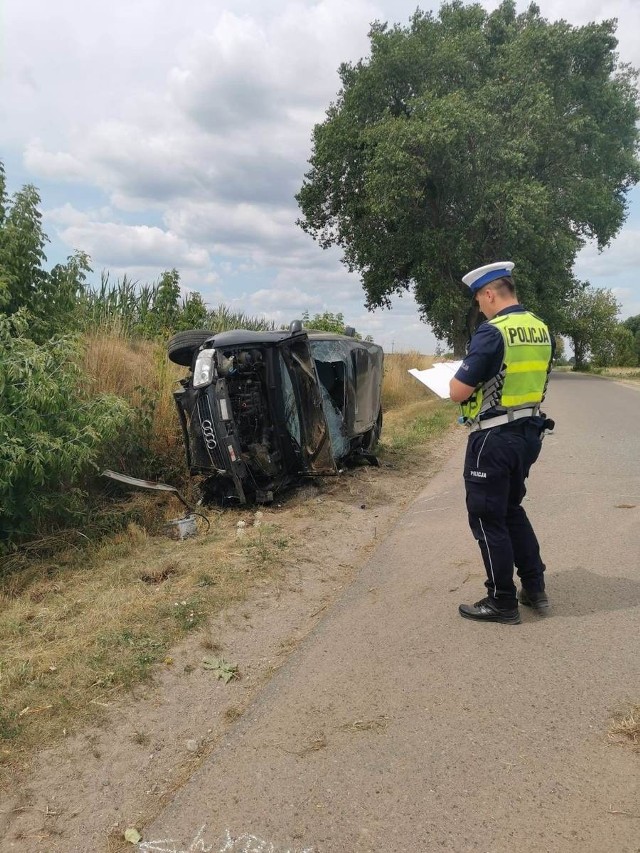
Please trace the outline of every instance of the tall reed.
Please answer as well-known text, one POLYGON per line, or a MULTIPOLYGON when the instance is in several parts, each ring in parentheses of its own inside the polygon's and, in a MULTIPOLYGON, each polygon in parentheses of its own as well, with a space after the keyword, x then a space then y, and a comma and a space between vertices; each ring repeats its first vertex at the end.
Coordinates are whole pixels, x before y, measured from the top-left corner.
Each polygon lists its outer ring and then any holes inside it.
POLYGON ((385 354, 384 376, 382 394, 383 410, 386 411, 424 400, 429 393, 425 387, 407 371, 413 367, 422 370, 431 366, 434 361, 434 356, 424 355, 416 351, 409 351, 385 354))
POLYGON ((212 309, 207 315, 202 324, 202 328, 210 329, 213 331, 226 331, 239 328, 257 331, 272 331, 279 328, 275 322, 258 316, 252 316, 248 315, 243 312, 235 312, 230 309, 224 304, 219 304, 216 308, 212 309))
POLYGON ((128 473, 152 479, 182 479, 186 475, 181 431, 172 394, 185 370, 169 362, 164 344, 155 341, 131 340, 121 333, 96 331, 85 335, 84 369, 89 378, 94 395, 113 394, 129 402, 136 413, 136 425, 115 451, 112 467, 128 466, 128 473))

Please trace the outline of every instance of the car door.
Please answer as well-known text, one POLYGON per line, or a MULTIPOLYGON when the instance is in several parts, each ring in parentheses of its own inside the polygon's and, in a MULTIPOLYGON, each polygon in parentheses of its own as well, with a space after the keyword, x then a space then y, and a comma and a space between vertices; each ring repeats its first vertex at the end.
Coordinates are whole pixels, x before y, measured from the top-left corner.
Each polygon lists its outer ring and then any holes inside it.
POLYGON ((299 416, 301 435, 300 443, 305 471, 311 474, 336 474, 337 468, 332 450, 328 426, 323 412, 322 397, 314 361, 311 355, 308 337, 304 334, 297 334, 279 344, 283 358, 293 385, 299 416))
POLYGON ((382 377, 382 359, 378 348, 373 349, 370 345, 362 344, 355 345, 352 354, 356 388, 356 408, 354 426, 354 432, 357 434, 367 432, 375 423, 380 411, 380 404, 382 377))

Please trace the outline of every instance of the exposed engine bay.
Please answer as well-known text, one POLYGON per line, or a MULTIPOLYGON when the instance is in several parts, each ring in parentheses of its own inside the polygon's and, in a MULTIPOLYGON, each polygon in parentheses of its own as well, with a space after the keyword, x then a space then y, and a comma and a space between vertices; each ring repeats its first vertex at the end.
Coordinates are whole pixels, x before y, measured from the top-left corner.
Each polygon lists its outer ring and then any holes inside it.
POLYGON ((261 349, 248 349, 239 351, 215 352, 215 358, 218 375, 226 380, 234 420, 242 452, 242 458, 254 474, 272 476, 277 472, 278 451, 274 444, 274 431, 271 421, 267 390, 266 364, 261 349))

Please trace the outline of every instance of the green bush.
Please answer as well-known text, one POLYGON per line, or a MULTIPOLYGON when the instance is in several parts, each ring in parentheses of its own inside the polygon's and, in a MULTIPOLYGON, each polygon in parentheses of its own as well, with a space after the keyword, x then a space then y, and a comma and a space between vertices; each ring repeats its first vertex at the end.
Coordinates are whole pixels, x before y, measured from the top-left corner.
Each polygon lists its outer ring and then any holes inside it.
POLYGON ((57 264, 50 272, 43 268, 45 257, 44 249, 48 239, 42 228, 42 217, 39 210, 40 198, 35 187, 28 184, 9 198, 7 194, 4 167, 0 161, 0 312, 10 317, 20 311, 29 313, 29 337, 36 341, 44 341, 74 327, 77 317, 78 299, 84 288, 87 273, 91 271, 88 256, 79 250, 63 264, 57 264))
POLYGON ((124 400, 111 396, 90 397, 86 387, 86 380, 79 366, 80 344, 73 336, 62 337, 38 344, 26 336, 27 326, 24 312, 18 311, 12 318, 0 314, 0 346, 4 354, 0 364, 0 553, 27 539, 81 520, 86 514, 86 481, 95 470, 103 447, 125 431, 132 418, 131 409, 124 400))

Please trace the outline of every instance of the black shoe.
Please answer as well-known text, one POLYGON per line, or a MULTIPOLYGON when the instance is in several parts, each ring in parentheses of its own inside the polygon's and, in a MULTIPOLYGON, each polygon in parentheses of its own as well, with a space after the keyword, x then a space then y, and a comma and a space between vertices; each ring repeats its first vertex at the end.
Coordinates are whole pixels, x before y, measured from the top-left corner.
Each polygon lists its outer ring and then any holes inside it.
POLYGON ((537 611, 539 614, 544 615, 550 611, 550 603, 547 595, 545 591, 532 592, 522 588, 518 596, 520 603, 537 611))
POLYGON ((502 610, 496 607, 492 599, 487 597, 475 603, 473 606, 464 604, 459 605, 459 614, 465 618, 483 621, 499 622, 509 624, 518 624, 522 621, 517 607, 507 610, 502 610))

